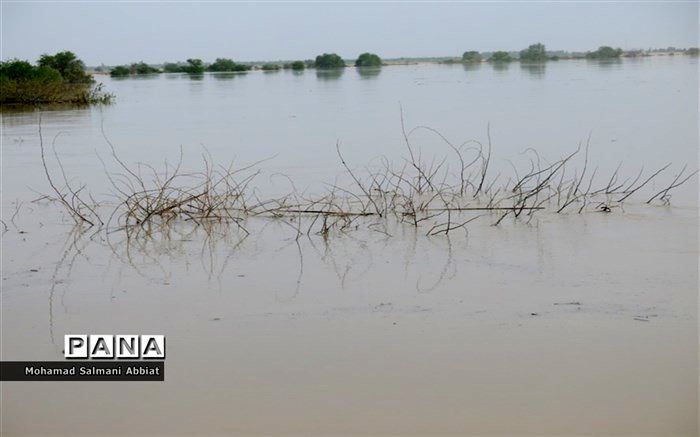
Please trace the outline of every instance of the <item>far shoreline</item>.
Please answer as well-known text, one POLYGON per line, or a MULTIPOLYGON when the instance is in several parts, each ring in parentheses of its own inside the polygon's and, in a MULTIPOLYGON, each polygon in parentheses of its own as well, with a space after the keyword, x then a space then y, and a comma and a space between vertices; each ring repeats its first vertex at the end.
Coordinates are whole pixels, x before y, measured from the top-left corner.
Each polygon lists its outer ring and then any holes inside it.
MULTIPOLYGON (((466 62, 458 57, 422 57, 418 58, 394 58, 382 59, 382 66, 372 67, 358 67, 352 64, 351 60, 346 60, 347 66, 333 69, 319 69, 312 67, 306 68, 306 70, 328 71, 339 70, 345 68, 358 69, 362 68, 369 69, 376 69, 384 67, 400 66, 431 65, 490 65, 498 62, 492 62, 485 59, 475 62, 466 62)), ((517 63, 531 65, 536 64, 545 64, 554 62, 575 61, 610 62, 622 61, 626 59, 636 59, 680 56, 681 57, 698 57, 679 50, 677 51, 656 51, 644 52, 638 55, 626 55, 615 58, 603 59, 589 59, 584 56, 569 56, 537 62, 525 61, 516 58, 508 62, 502 62, 499 64, 504 64, 517 63)), ((271 73, 260 68, 264 65, 269 64, 282 64, 289 61, 253 61, 242 63, 251 67, 250 71, 236 72, 204 72, 208 73, 246 74, 252 71, 258 71, 271 73)), ((87 67, 86 72, 96 76, 111 76, 109 71, 101 71, 95 70, 100 67, 87 67)), ((175 73, 159 72, 152 75, 163 74, 191 74, 182 72, 175 73)), ((151 64, 157 67, 162 67, 162 64, 151 64)), ((286 71, 286 69, 281 69, 277 72, 286 71)), ((108 69, 112 66, 104 66, 108 69)))

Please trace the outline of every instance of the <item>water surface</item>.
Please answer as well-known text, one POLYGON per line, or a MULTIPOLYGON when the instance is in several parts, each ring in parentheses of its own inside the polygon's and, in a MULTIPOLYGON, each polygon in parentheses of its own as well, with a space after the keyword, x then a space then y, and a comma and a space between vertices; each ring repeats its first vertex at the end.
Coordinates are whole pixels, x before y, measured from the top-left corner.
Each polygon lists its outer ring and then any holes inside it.
MULTIPOLYGON (((278 171, 292 176, 300 190, 333 180, 343 171, 334 147, 340 139, 346 160, 359 171, 382 155, 397 163, 408 154, 402 139, 400 106, 406 126, 429 125, 456 143, 469 139, 486 142, 488 125, 494 146, 493 175, 529 167, 526 148, 535 146, 544 159, 557 159, 590 137, 590 160, 604 175, 623 161, 623 174, 632 176, 674 162, 668 173, 645 189, 646 193, 670 182, 685 162, 695 170, 698 150, 698 58, 668 57, 600 64, 586 61, 549 62, 544 66, 394 66, 366 74, 350 68, 339 74, 277 72, 203 76, 169 75, 123 80, 100 79, 118 96, 115 106, 2 113, 3 220, 9 225, 2 237, 2 351, 4 360, 61 360, 64 333, 164 333, 168 340, 165 383, 2 383, 3 435, 96 435, 110 429, 133 435, 330 434, 653 435, 697 435, 698 341, 697 331, 698 251, 697 178, 679 189, 668 204, 643 205, 643 195, 608 214, 597 212, 537 213, 529 223, 506 220, 494 227, 495 212, 448 236, 426 237, 425 230, 388 220, 350 232, 299 238, 286 221, 259 217, 244 221, 250 236, 235 228, 204 228, 179 222, 153 238, 126 239, 126 235, 76 228, 57 204, 31 201, 48 190, 38 152, 38 119, 47 145, 53 141, 69 177, 87 184, 95 198, 109 200, 110 188, 98 155, 115 171, 101 127, 127 164, 176 162, 182 148, 184 169, 200 169, 201 153, 208 151, 217 164, 236 159, 241 165, 269 157, 261 166, 260 190, 289 190, 289 180, 273 176, 278 171)), ((424 130, 413 138, 422 155, 454 158, 441 140, 424 130)), ((55 159, 49 160, 49 170, 59 175, 55 159)))

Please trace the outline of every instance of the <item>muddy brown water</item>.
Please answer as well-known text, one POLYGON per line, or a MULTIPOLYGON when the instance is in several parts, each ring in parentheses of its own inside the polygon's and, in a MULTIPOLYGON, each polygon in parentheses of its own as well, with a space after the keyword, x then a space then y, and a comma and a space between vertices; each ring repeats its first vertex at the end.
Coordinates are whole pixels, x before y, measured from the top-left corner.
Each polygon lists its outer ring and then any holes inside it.
MULTIPOLYGON (((141 239, 128 245, 122 234, 79 232, 57 205, 31 201, 46 188, 37 154, 37 112, 3 113, 3 219, 9 227, 2 237, 2 360, 63 360, 62 341, 65 333, 163 333, 168 337, 165 383, 2 383, 2 435, 152 435, 311 434, 610 435, 698 435, 698 236, 697 179, 674 194, 671 205, 643 205, 643 197, 609 213, 538 213, 530 224, 506 221, 491 227, 498 215, 482 217, 463 231, 437 238, 387 219, 380 232, 364 227, 352 232, 298 239, 288 225, 263 217, 247 219, 248 237, 231 229, 208 234, 187 224, 176 225, 168 238, 141 239)), ((343 172, 334 153, 335 140, 342 137, 348 159, 363 163, 380 154, 398 160, 403 154, 396 105, 400 100, 411 123, 436 125, 455 138, 482 137, 490 121, 502 169, 527 146, 537 144, 543 155, 558 157, 593 129, 592 159, 603 168, 630 161, 632 177, 638 167, 697 162, 697 60, 677 57, 602 65, 580 62, 550 63, 536 74, 515 64, 505 71, 439 66, 391 67, 365 78, 350 69, 335 79, 287 72, 195 80, 179 75, 106 83, 120 97, 114 107, 43 112, 44 136, 51 139, 60 131, 56 146, 69 174, 79 175, 98 197, 107 193, 94 150, 105 156, 101 123, 128 162, 175 159, 182 143, 187 165, 197 168, 203 143, 217 159, 249 162, 272 154, 264 178, 275 189, 274 171, 284 171, 309 186, 343 172)), ((442 145, 425 136, 424 152, 445 153, 442 145)))

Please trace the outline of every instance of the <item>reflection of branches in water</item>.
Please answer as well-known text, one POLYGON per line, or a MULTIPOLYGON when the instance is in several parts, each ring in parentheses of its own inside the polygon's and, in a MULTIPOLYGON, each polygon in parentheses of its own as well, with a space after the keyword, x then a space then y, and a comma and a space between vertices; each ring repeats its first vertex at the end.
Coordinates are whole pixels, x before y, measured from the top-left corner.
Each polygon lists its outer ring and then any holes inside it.
POLYGON ((220 279, 228 265, 230 260, 247 237, 247 233, 239 232, 224 224, 208 223, 201 225, 196 225, 190 222, 170 221, 162 224, 156 233, 152 228, 149 232, 132 235, 128 233, 119 240, 109 239, 108 246, 115 257, 122 263, 131 267, 140 276, 155 282, 169 281, 171 274, 163 265, 159 258, 165 256, 171 259, 187 257, 188 253, 187 243, 201 241, 198 253, 199 262, 203 270, 211 280, 215 278, 221 283, 220 279), (163 276, 156 277, 147 273, 148 268, 156 268, 163 276), (223 260, 218 261, 222 252, 224 252, 223 260))
POLYGON ((294 244, 297 248, 299 265, 298 274, 296 279, 294 291, 289 297, 285 298, 281 298, 276 290, 275 294, 276 300, 279 302, 289 302, 295 299, 299 295, 301 287, 304 270, 304 257, 302 248, 300 243, 299 238, 295 238, 294 240, 280 250, 282 250, 294 244))
POLYGON ((447 279, 453 279, 457 273, 457 269, 453 259, 453 250, 451 237, 449 235, 443 240, 447 246, 446 257, 445 263, 438 277, 432 285, 422 288, 420 284, 421 280, 420 275, 416 282, 416 290, 420 293, 432 292, 436 289, 447 279))
MULTIPOLYGON (((51 276, 48 300, 49 319, 48 321, 50 341, 57 348, 59 347, 55 341, 54 326, 54 298, 57 285, 66 283, 70 277, 78 256, 85 256, 83 252, 92 239, 83 239, 87 231, 77 223, 68 234, 61 250, 62 255, 56 263, 55 267, 51 276), (62 279, 58 275, 65 266, 65 272, 62 279)), ((65 300, 65 294, 67 289, 65 286, 61 297, 61 303, 66 313, 65 300)))

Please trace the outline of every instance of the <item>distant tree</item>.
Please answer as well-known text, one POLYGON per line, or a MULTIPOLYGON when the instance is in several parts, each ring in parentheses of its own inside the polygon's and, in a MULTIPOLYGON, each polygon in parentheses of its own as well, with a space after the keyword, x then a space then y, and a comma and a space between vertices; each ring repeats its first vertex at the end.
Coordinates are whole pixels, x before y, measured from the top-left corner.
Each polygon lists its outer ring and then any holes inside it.
POLYGON ((689 48, 684 52, 688 55, 693 56, 698 56, 700 52, 700 49, 696 47, 692 47, 694 48, 689 48))
POLYGON ((481 62, 482 58, 479 52, 477 51, 465 51, 462 56, 462 60, 463 62, 472 63, 481 62))
POLYGON ((619 48, 615 49, 609 46, 602 46, 595 51, 586 53, 586 58, 591 59, 610 59, 619 58, 623 53, 622 49, 619 48))
POLYGON ((355 67, 378 67, 382 65, 382 60, 378 55, 371 53, 362 53, 355 62, 355 67))
POLYGON ((302 61, 293 61, 290 66, 292 70, 298 71, 303 70, 306 68, 306 64, 302 61))
POLYGON ((113 68, 110 72, 110 76, 115 77, 123 77, 128 76, 131 74, 131 70, 129 67, 125 66, 118 66, 113 68))
POLYGON ((489 59, 490 62, 509 62, 513 60, 509 53, 504 51, 497 51, 493 53, 489 59))
POLYGON ((167 73, 178 73, 183 71, 181 66, 175 63, 165 63, 163 67, 163 71, 167 73))
POLYGON ((130 71, 131 69, 131 74, 149 74, 160 73, 160 70, 147 64, 143 62, 138 62, 140 63, 135 63, 131 64, 130 71))
POLYGON ((344 60, 338 55, 334 53, 331 54, 325 53, 316 57, 315 63, 315 67, 319 69, 326 69, 343 68, 346 66, 344 60))
POLYGON ((210 64, 207 69, 213 72, 221 72, 232 71, 236 64, 232 59, 224 58, 217 58, 214 63, 210 64))
POLYGON ((247 71, 251 69, 251 67, 247 65, 235 63, 232 59, 224 58, 217 58, 215 62, 209 65, 207 69, 212 72, 238 72, 247 71))
POLYGON ((304 63, 306 68, 314 68, 315 66, 315 60, 311 59, 308 59, 303 61, 304 63))
POLYGON ((201 74, 205 72, 205 68, 201 59, 187 59, 187 65, 182 67, 182 71, 191 74, 201 74))
POLYGON ((279 65, 275 64, 265 64, 261 66, 261 69, 264 71, 276 71, 280 70, 281 67, 279 65))
POLYGON ((531 44, 527 49, 521 51, 519 56, 521 61, 532 62, 543 62, 547 60, 545 45, 541 43, 531 44))
POLYGON ((73 53, 69 51, 62 51, 64 52, 59 52, 54 55, 43 54, 38 61, 38 65, 41 67, 49 67, 59 72, 61 76, 66 82, 73 83, 92 83, 93 81, 92 77, 85 72, 85 64, 73 53))

